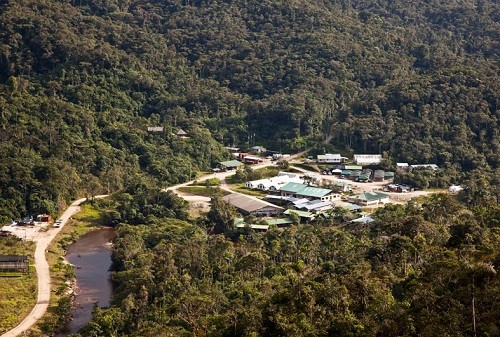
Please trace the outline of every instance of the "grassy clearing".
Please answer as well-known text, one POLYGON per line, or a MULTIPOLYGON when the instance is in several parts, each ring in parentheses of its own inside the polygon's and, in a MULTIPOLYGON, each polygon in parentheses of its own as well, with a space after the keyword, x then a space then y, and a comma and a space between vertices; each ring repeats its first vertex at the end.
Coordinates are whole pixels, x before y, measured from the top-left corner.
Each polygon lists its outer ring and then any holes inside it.
POLYGON ((46 313, 36 326, 31 329, 31 333, 35 336, 45 336, 54 332, 67 321, 71 305, 70 282, 73 281, 75 275, 72 267, 64 261, 64 257, 67 247, 81 236, 96 227, 104 225, 100 211, 90 204, 84 204, 81 211, 73 216, 73 218, 65 225, 61 231, 52 242, 48 248, 46 256, 49 264, 51 273, 52 291, 49 307, 46 313))
POLYGON ((269 166, 267 167, 261 168, 256 170, 256 172, 259 172, 263 179, 264 178, 269 178, 277 176, 278 173, 282 171, 279 167, 275 166, 269 166))
POLYGON ((208 197, 223 196, 229 194, 227 191, 212 187, 196 186, 188 186, 184 187, 181 187, 177 189, 180 191, 191 195, 195 195, 208 197))
MULTIPOLYGON (((314 172, 321 172, 321 170, 326 168, 326 165, 325 168, 321 168, 319 167, 315 164, 296 163, 295 163, 292 165, 303 169, 306 170, 314 172)), ((327 167, 330 168, 331 166, 331 165, 327 167)))
POLYGON ((209 187, 220 186, 221 184, 221 183, 220 179, 216 178, 209 178, 207 179, 202 181, 198 181, 196 180, 191 184, 188 186, 202 186, 209 187))
POLYGON ((249 189, 245 187, 245 183, 239 183, 235 184, 231 184, 230 187, 231 190, 236 191, 240 193, 252 196, 259 197, 264 197, 268 194, 264 191, 263 191, 255 189, 249 189))
MULTIPOLYGON (((35 269, 30 267, 30 274, 4 272, 0 274, 0 334, 12 328, 22 321, 28 314, 36 302, 37 288, 37 282, 35 269)), ((26 242, 14 237, 0 237, 0 254, 5 255, 25 255, 29 256, 29 263, 34 264, 33 256, 35 249, 35 242, 26 242)))

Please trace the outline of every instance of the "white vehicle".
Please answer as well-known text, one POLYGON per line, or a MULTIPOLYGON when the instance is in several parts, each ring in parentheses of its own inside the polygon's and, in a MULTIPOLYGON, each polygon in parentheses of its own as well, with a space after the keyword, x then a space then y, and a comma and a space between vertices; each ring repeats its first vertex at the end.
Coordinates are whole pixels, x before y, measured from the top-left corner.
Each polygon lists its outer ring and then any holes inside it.
POLYGON ((58 219, 54 224, 54 228, 55 227, 57 228, 61 226, 63 221, 62 219, 58 219))

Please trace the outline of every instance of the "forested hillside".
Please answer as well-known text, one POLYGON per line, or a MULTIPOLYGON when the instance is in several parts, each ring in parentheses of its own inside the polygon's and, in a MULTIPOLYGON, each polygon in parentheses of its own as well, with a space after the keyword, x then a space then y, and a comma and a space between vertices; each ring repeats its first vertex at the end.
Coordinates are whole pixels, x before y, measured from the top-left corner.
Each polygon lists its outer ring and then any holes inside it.
POLYGON ((265 233, 257 233, 249 228, 224 235, 207 235, 203 227, 183 222, 182 203, 171 194, 141 191, 137 197, 118 196, 98 202, 103 209, 111 208, 130 224, 122 224, 117 229, 113 257, 113 279, 116 283, 113 305, 106 309, 95 308, 93 320, 79 332, 81 336, 285 336, 289 337, 318 336, 418 336, 423 337, 446 336, 498 336, 500 332, 500 305, 498 294, 500 279, 497 272, 500 264, 500 208, 496 200, 486 196, 470 199, 467 193, 458 196, 438 194, 404 205, 389 205, 372 215, 378 220, 369 224, 344 223, 340 217, 331 217, 324 220, 283 229, 273 227, 265 233), (163 204, 169 205, 180 219, 169 219, 163 204), (138 225, 134 213, 143 217, 144 225, 138 225), (149 200, 149 205, 144 208, 144 200, 149 200))
POLYGON ((486 186, 489 177, 497 176, 500 149, 498 112, 499 74, 498 52, 500 4, 496 1, 222 1, 30 0, 10 1, 0 1, 0 220, 4 221, 32 212, 55 212, 76 196, 118 190, 140 181, 161 186, 187 180, 191 173, 208 168, 220 159, 227 158, 223 145, 247 146, 250 135, 258 143, 284 150, 304 149, 331 135, 332 144, 316 150, 356 151, 382 153, 389 159, 414 162, 436 162, 456 181, 471 177, 482 177, 486 186), (172 135, 181 127, 192 137, 184 141, 172 135), (147 133, 146 126, 165 126, 164 133, 147 133))

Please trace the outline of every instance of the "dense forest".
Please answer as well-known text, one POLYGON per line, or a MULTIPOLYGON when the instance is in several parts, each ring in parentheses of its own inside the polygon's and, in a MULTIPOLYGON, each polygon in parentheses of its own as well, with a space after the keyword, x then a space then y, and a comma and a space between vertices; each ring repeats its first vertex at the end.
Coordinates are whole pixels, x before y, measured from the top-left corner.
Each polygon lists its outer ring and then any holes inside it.
POLYGON ((494 198, 467 192, 458 196, 437 194, 403 205, 389 205, 373 214, 377 221, 368 225, 344 222, 340 216, 284 229, 273 227, 265 233, 258 233, 248 228, 239 231, 229 225, 223 234, 206 236, 206 231, 213 223, 224 224, 225 216, 231 213, 224 204, 215 204, 209 214, 194 225, 185 221, 183 200, 173 194, 151 190, 142 190, 136 195, 119 194, 109 199, 96 201, 102 210, 110 210, 126 224, 118 225, 114 245, 112 277, 116 285, 113 303, 108 309, 95 308, 93 320, 81 330, 79 336, 405 336, 497 336, 500 332, 500 302, 498 296, 500 281, 497 271, 500 264, 500 207, 494 198), (164 218, 165 204, 181 219, 164 218), (140 226, 132 215, 141 214, 145 220, 140 226))
POLYGON ((492 336, 500 335, 499 266, 500 135, 498 107, 500 88, 500 2, 493 0, 314 0, 0 0, 0 224, 28 214, 46 212, 56 215, 74 198, 112 192, 110 199, 93 201, 101 209, 105 222, 118 227, 113 256, 113 279, 117 286, 112 307, 95 310, 93 321, 80 332, 82 336, 492 336), (382 154, 388 169, 398 161, 414 163, 437 163, 441 168, 431 180, 418 170, 396 178, 425 188, 459 182, 467 187, 459 196, 438 194, 403 205, 388 205, 374 213, 375 223, 355 226, 337 215, 320 222, 260 233, 232 228, 234 211, 219 199, 207 214, 191 219, 182 199, 159 189, 184 181, 230 157, 224 146, 247 147, 258 144, 280 151, 310 150, 310 154, 336 151, 348 156, 358 152, 382 154), (189 139, 175 136, 180 128, 187 132, 189 139), (150 132, 147 127, 163 127, 162 132, 150 132))
POLYGON ((223 146, 260 144, 285 152, 312 147, 318 153, 325 151, 382 153, 388 162, 438 163, 449 181, 460 183, 472 177, 483 185, 495 185, 490 178, 499 176, 499 122, 498 118, 500 3, 491 0, 465 1, 391 1, 323 0, 315 1, 67 0, 0 1, 0 222, 35 212, 56 213, 75 197, 121 190, 138 183, 163 186, 183 181, 229 156, 223 146), (180 140, 174 135, 180 127, 192 138, 180 140), (164 126, 164 132, 148 133, 147 126, 164 126), (330 136, 331 144, 317 145, 330 136))

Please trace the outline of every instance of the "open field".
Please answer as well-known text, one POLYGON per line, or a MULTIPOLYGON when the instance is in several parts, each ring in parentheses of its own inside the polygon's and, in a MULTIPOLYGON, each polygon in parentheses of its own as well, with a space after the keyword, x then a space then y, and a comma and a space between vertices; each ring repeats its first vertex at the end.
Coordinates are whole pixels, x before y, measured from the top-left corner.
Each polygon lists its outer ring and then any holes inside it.
MULTIPOLYGON (((24 317, 28 314, 36 302, 37 284, 36 274, 34 268, 30 267, 30 274, 14 273, 8 272, 0 273, 0 334, 21 322, 24 317)), ((34 242, 24 241, 14 237, 0 237, 0 254, 5 255, 26 255, 30 256, 29 263, 33 264, 33 257, 35 246, 34 242)))

